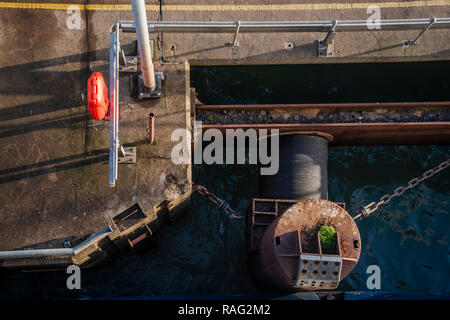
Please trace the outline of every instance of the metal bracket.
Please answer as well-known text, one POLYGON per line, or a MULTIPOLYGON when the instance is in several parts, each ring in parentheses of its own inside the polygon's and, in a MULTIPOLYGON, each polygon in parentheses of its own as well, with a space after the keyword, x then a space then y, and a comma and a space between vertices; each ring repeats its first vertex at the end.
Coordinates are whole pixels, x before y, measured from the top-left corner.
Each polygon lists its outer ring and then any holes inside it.
POLYGON ((126 58, 126 63, 123 65, 119 66, 119 70, 120 72, 131 73, 136 73, 137 71, 137 57, 131 57, 129 56, 124 58, 126 58))
POLYGON ((323 255, 299 254, 299 263, 298 274, 295 281, 295 286, 298 288, 309 289, 307 290, 336 289, 338 286, 342 271, 342 266, 343 262, 341 256, 331 255, 323 255))
POLYGON ((164 80, 164 76, 163 72, 155 72, 155 78, 156 88, 152 91, 151 91, 144 85, 142 76, 140 73, 138 76, 138 98, 141 100, 147 98, 160 98, 162 95, 162 81, 164 80))
MULTIPOLYGON (((139 57, 137 56, 126 56, 124 50, 122 49, 120 50, 119 61, 120 65, 119 66, 119 70, 120 72, 129 73, 137 73, 138 71, 138 65, 139 57)), ((150 39, 150 46, 153 58, 155 56, 154 45, 154 41, 150 39)))
POLYGON ((424 28, 417 37, 413 40, 404 40, 402 41, 403 49, 404 50, 412 46, 420 43, 420 40, 422 37, 431 27, 437 20, 434 16, 433 18, 430 18, 430 21, 428 25, 424 27, 424 28))
POLYGON ((137 148, 135 147, 123 147, 121 144, 119 148, 120 150, 118 162, 120 164, 135 164, 136 162, 136 154, 137 148))
POLYGON ((336 33, 337 20, 333 20, 332 25, 329 30, 324 40, 317 40, 318 56, 319 57, 325 57, 334 56, 334 37, 336 33))
POLYGON ((125 54, 123 50, 121 50, 120 59, 119 71, 121 72, 132 73, 136 73, 138 69, 137 68, 138 57, 136 56, 125 56, 125 54))
POLYGON ((236 47, 237 47, 239 46, 239 42, 237 41, 240 29, 241 23, 241 21, 236 21, 236 30, 235 32, 233 41, 231 42, 226 43, 227 46, 236 47))

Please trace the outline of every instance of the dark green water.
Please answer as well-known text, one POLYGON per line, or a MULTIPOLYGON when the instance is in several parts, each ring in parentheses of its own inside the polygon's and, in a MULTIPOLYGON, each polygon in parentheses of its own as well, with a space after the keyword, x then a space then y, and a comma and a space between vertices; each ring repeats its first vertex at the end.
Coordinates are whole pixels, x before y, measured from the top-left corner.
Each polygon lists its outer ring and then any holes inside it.
MULTIPOLYGON (((0 275, 0 297, 5 298, 36 297, 34 298, 133 296, 218 294, 223 295, 239 295, 258 294, 248 276, 244 246, 244 221, 228 221, 208 202, 196 194, 193 199, 194 213, 165 226, 157 236, 157 247, 141 256, 130 253, 124 253, 105 266, 90 270, 82 270, 82 290, 70 293, 65 287, 66 276, 64 272, 6 275, 0 275)), ((353 291, 366 291, 367 266, 375 264, 381 268, 381 292, 439 294, 450 293, 449 265, 450 261, 449 232, 450 223, 449 170, 441 173, 389 203, 364 221, 358 222, 362 240, 362 253, 359 263, 351 274, 341 282, 339 289, 353 291)), ((381 196, 450 156, 450 149, 446 146, 404 146, 394 147, 381 146, 377 147, 345 147, 331 148, 329 154, 329 199, 336 201, 345 201, 350 213, 361 205, 377 200, 381 196)), ((251 198, 258 195, 258 170, 254 167, 234 165, 212 165, 193 168, 196 180, 227 200, 237 211, 245 210, 251 198)))
MULTIPOLYGON (((0 298, 37 298, 202 295, 253 295, 260 294, 254 287, 248 275, 244 245, 244 221, 228 221, 204 198, 194 194, 193 201, 193 212, 162 228, 156 237, 157 247, 141 256, 125 252, 103 267, 82 271, 82 290, 70 293, 65 284, 67 275, 63 272, 19 274, 0 273, 0 298)), ((384 206, 366 220, 358 222, 362 240, 362 255, 356 268, 340 285, 339 290, 366 291, 367 267, 374 264, 381 268, 381 291, 396 293, 450 294, 450 248, 449 244, 450 210, 450 169, 447 169, 384 206)), ((360 206, 379 199, 384 194, 450 157, 449 146, 373 146, 367 147, 338 147, 329 149, 329 199, 333 201, 345 201, 349 212, 353 212, 360 206)), ((254 166, 234 165, 196 165, 193 169, 194 181, 205 186, 229 202, 236 211, 244 211, 253 197, 258 197, 258 168, 254 166)), ((201 93, 212 92, 207 103, 243 103, 248 100, 257 103, 269 103, 273 97, 267 100, 244 97, 245 88, 260 88, 276 86, 283 88, 278 78, 271 77, 255 79, 252 73, 240 73, 239 77, 230 74, 221 82, 230 84, 237 90, 228 92, 226 96, 214 95, 222 89, 211 90, 211 84, 227 74, 212 72, 208 69, 193 69, 193 82, 201 93), (233 93, 240 97, 232 99, 233 93)), ((289 85, 296 86, 297 77, 288 78, 289 85)), ((446 97, 439 90, 435 96, 446 97)), ((287 103, 302 101, 282 100, 287 103)), ((298 81, 297 86, 302 88, 302 83, 298 81)), ((437 75, 444 71, 437 69, 437 75)))
POLYGON ((304 103, 390 102, 450 101, 450 61, 430 62, 344 64, 327 64, 291 65, 277 66, 273 65, 263 66, 225 66, 191 67, 191 84, 199 94, 199 99, 205 104, 259 104, 304 103))

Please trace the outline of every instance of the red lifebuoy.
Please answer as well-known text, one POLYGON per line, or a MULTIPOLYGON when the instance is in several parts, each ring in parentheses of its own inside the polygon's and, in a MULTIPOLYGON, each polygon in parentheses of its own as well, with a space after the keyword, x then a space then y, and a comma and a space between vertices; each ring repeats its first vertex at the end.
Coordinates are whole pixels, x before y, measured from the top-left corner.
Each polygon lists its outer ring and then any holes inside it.
POLYGON ((108 112, 109 106, 108 93, 104 79, 101 73, 95 71, 89 78, 87 82, 87 99, 90 112, 94 119, 99 120, 104 119, 108 112))

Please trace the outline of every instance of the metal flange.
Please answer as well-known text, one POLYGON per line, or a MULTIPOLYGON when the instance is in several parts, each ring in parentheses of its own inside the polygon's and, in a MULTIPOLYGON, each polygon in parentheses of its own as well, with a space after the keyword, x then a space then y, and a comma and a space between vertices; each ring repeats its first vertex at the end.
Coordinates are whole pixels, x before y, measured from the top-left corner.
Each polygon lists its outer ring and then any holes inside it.
POLYGON ((143 79, 141 74, 138 75, 138 98, 141 100, 148 98, 160 98, 162 95, 162 81, 164 80, 164 76, 163 72, 155 72, 155 80, 156 86, 154 90, 150 91, 144 84, 143 79))

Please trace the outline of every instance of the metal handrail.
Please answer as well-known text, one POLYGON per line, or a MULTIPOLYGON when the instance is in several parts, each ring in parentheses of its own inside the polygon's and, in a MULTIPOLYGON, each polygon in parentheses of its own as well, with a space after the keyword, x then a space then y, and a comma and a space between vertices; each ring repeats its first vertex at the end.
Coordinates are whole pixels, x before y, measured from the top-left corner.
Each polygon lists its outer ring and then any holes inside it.
MULTIPOLYGON (((369 29, 367 26, 367 20, 341 20, 317 21, 240 21, 239 28, 239 33, 266 33, 295 32, 327 32, 337 23, 335 27, 335 31, 351 32, 352 31, 378 31, 401 30, 420 30, 428 27, 432 21, 431 29, 441 29, 450 28, 450 18, 421 18, 419 19, 385 19, 379 21, 380 29, 369 29)), ((149 32, 178 33, 232 33, 236 31, 237 26, 235 21, 152 21, 148 21, 149 32)), ((133 33, 136 29, 133 21, 120 21, 120 26, 122 31, 128 33, 133 33)))
POLYGON ((0 251, 0 260, 17 259, 32 258, 45 257, 68 256, 74 256, 75 254, 73 248, 57 248, 55 249, 36 249, 22 250, 4 251, 0 251))
POLYGON ((112 231, 111 227, 109 226, 95 234, 90 235, 88 238, 76 246, 72 248, 63 248, 41 249, 24 249, 20 250, 0 251, 0 260, 18 259, 33 258, 54 257, 63 256, 74 256, 80 253, 87 248, 95 243, 97 243, 104 238, 109 235, 112 231))
POLYGON ((109 186, 114 187, 117 179, 118 171, 118 153, 119 143, 118 134, 119 126, 118 128, 119 106, 119 59, 120 37, 119 38, 120 21, 117 21, 111 29, 110 38, 110 69, 109 73, 110 79, 110 112, 109 135, 109 186))
POLYGON ((365 102, 357 103, 318 103, 296 104, 243 104, 227 105, 223 104, 211 105, 203 104, 194 106, 196 111, 209 110, 260 110, 283 109, 296 109, 300 110, 305 109, 359 109, 390 108, 422 108, 443 107, 447 108, 450 107, 450 101, 432 101, 430 102, 379 102, 369 103, 365 102))
MULTIPOLYGON (((236 33, 232 45, 237 45, 237 33, 268 33, 297 32, 328 32, 327 41, 330 41, 336 32, 359 31, 417 30, 422 30, 415 40, 407 40, 407 46, 415 44, 424 33, 431 29, 441 29, 450 28, 450 18, 434 18, 406 19, 386 19, 378 21, 380 28, 368 28, 368 20, 346 20, 314 21, 199 21, 147 21, 148 31, 155 33, 236 33)), ((119 144, 118 131, 119 101, 118 97, 119 87, 119 56, 120 42, 119 35, 120 31, 127 33, 136 33, 136 26, 134 21, 123 21, 119 20, 111 27, 110 34, 110 107, 111 111, 110 126, 110 146, 109 169, 109 185, 114 188, 118 174, 118 150, 119 144)))

